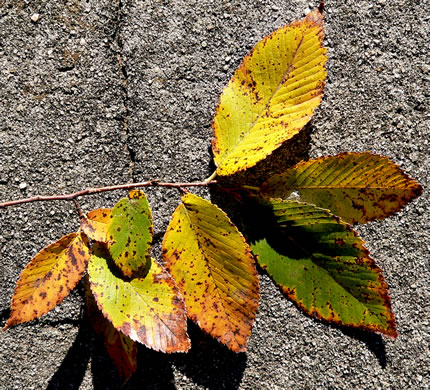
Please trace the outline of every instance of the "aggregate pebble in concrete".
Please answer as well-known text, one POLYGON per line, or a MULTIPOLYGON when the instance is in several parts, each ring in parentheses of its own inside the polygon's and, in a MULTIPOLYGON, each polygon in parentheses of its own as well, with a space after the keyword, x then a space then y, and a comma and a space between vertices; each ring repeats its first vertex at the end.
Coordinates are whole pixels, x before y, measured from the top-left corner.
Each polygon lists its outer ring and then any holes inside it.
MULTIPOLYGON (((0 191, 3 200, 40 193, 47 194, 69 192, 91 186, 128 182, 131 174, 136 182, 152 178, 173 181, 193 181, 206 179, 214 169, 210 161, 211 121, 220 93, 245 54, 264 36, 280 26, 302 17, 318 4, 299 0, 287 1, 81 1, 75 0, 62 2, 22 1, 0 2, 1 78, 0 191)), ((423 185, 424 194, 395 216, 357 228, 387 279, 400 335, 396 340, 343 328, 330 327, 302 314, 293 304, 286 300, 265 274, 261 274, 262 298, 247 354, 232 354, 189 324, 193 347, 189 355, 164 355, 140 348, 140 369, 123 389, 405 389, 426 389, 430 387, 429 283, 430 221, 428 188, 430 172, 430 67, 428 39, 430 35, 429 1, 329 1, 326 5, 326 43, 329 55, 326 94, 311 126, 312 131, 308 154, 312 157, 346 151, 370 151, 388 156, 423 185)), ((83 289, 79 288, 54 311, 36 322, 0 333, 1 389, 117 389, 121 384, 99 340, 93 336, 81 313, 83 289)), ((1 301, 2 324, 6 321, 10 297, 21 269, 36 252, 61 235, 76 229, 77 221, 72 205, 61 203, 24 205, 0 211, 1 301)), ((159 259, 158 251, 169 217, 180 199, 176 191, 157 188, 147 190, 154 213, 155 233, 154 255, 159 259)), ((84 209, 112 205, 120 193, 82 199, 84 209)))

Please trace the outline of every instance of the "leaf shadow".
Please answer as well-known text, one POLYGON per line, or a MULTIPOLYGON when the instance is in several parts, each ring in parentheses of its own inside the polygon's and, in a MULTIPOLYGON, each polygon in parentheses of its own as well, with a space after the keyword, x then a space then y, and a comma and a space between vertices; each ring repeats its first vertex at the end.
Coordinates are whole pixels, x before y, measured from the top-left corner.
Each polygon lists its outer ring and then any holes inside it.
POLYGON ((165 354, 151 350, 139 344, 137 369, 128 382, 124 383, 108 354, 105 348, 102 337, 96 337, 96 340, 91 360, 91 367, 94 390, 118 389, 127 390, 160 389, 175 389, 173 372, 169 356, 165 354))
MULTIPOLYGON (((310 122, 304 126, 300 132, 285 142, 265 158, 259 162, 254 166, 230 176, 225 176, 217 177, 216 180, 222 185, 241 185, 246 184, 248 185, 259 186, 270 177, 280 173, 293 166, 303 160, 308 160, 309 158, 311 135, 313 131, 312 122, 310 122)), ((209 164, 210 173, 217 169, 212 159, 209 164)))
POLYGON ((10 316, 10 308, 8 307, 9 308, 1 309, 0 314, 0 330, 3 327, 10 316))
POLYGON ((96 337, 91 360, 91 366, 94 390, 118 389, 127 390, 161 389, 165 390, 176 389, 173 364, 181 372, 195 383, 211 390, 225 389, 230 390, 238 390, 246 364, 246 353, 237 354, 231 351, 204 333, 195 325, 189 321, 188 331, 192 341, 192 348, 187 354, 179 353, 170 355, 154 351, 143 346, 139 345, 137 370, 127 383, 123 383, 106 351, 101 337, 96 337))
POLYGON ((351 328, 347 327, 343 327, 335 324, 327 324, 334 328, 338 329, 345 335, 366 344, 367 348, 371 351, 378 360, 379 365, 383 369, 385 369, 387 365, 387 360, 386 345, 385 341, 381 335, 358 329, 351 328))
POLYGON ((50 380, 46 389, 47 390, 79 390, 81 384, 83 380, 91 355, 90 346, 92 342, 92 330, 88 322, 84 318, 80 321, 79 326, 78 333, 72 345, 68 351, 60 366, 50 380))
MULTIPOLYGON (((309 160, 311 136, 313 131, 312 120, 304 126, 300 132, 284 143, 264 159, 260 161, 254 166, 245 170, 229 176, 216 177, 217 185, 209 187, 211 201, 227 213, 230 218, 236 225, 240 225, 241 216, 237 201, 230 196, 226 196, 226 189, 230 188, 237 189, 244 185, 259 186, 272 176, 283 172, 303 160, 309 160)), ((211 173, 216 169, 213 159, 211 160, 209 166, 211 173)))
MULTIPOLYGON (((312 130, 310 125, 307 125, 304 136, 299 139, 293 138, 290 143, 285 144, 265 160, 257 164, 257 166, 251 169, 228 178, 221 178, 221 182, 226 184, 237 183, 236 188, 241 184, 245 184, 259 186, 271 175, 281 172, 291 166, 302 160, 309 159, 309 143, 312 130), (296 154, 297 160, 285 149, 291 149, 292 145, 296 141, 301 144, 300 153, 296 154), (263 171, 259 173, 255 172, 263 165, 263 171), (286 160, 281 160, 286 156, 286 160)), ((378 360, 380 367, 384 369, 387 364, 387 358, 385 342, 381 335, 372 332, 331 323, 323 319, 316 318, 306 313, 293 301, 292 301, 297 308, 307 317, 315 321, 340 330, 345 335, 353 338, 365 344, 378 360)), ((239 226, 243 226, 243 210, 238 205, 237 201, 225 196, 224 192, 212 187, 211 192, 211 198, 213 202, 219 205, 222 209, 228 213, 234 223, 239 226)), ((285 246, 285 235, 275 234, 269 234, 266 230, 263 235, 271 245, 275 247, 277 251, 293 259, 300 259, 300 250, 294 245, 290 246, 286 251, 285 246)), ((252 208, 251 216, 254 221, 258 219, 260 227, 263 223, 262 220, 268 216, 256 216, 256 209, 252 208)), ((261 232, 251 232, 251 236, 247 239, 254 239, 263 238, 261 232)), ((302 249, 307 247, 306 237, 297 243, 302 249)), ((258 266, 259 272, 267 272, 259 266, 258 266)), ((268 224, 272 224, 273 220, 269 217, 268 224)), ((297 230, 294 235, 298 234, 297 230)))
POLYGON ((236 353, 231 351, 226 347, 205 333, 196 325, 192 322, 188 320, 188 330, 192 343, 191 349, 187 354, 175 356, 174 360, 175 364, 182 373, 193 380, 193 382, 206 388, 212 390, 224 389, 229 390, 234 390, 239 388, 246 365, 247 357, 246 353, 236 353))

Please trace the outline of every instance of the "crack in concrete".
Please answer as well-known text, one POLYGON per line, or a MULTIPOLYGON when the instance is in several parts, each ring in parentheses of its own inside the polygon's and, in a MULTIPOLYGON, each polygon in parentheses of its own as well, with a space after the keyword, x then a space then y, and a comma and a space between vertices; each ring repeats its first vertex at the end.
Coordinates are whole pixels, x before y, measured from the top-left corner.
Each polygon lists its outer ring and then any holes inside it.
POLYGON ((135 182, 134 172, 135 156, 135 152, 130 145, 129 141, 128 120, 130 112, 128 106, 129 97, 128 90, 128 75, 122 52, 123 52, 123 43, 121 37, 121 26, 122 22, 124 5, 123 0, 118 0, 117 13, 116 25, 113 37, 115 45, 114 49, 116 53, 121 76, 123 99, 123 137, 125 144, 125 151, 128 155, 130 160, 129 167, 129 176, 131 182, 135 182))

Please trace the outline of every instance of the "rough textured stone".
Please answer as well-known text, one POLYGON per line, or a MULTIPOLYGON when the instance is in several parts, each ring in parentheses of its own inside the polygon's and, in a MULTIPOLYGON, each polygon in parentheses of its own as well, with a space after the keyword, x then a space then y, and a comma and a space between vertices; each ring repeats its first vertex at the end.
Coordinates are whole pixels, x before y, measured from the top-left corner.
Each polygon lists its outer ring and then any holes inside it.
MULTIPOLYGON (((288 1, 127 1, 83 0, 55 1, 0 0, 0 191, 1 201, 39 194, 63 193, 96 186, 158 178, 171 181, 192 181, 205 179, 214 169, 210 156, 211 120, 220 94, 242 58, 258 40, 280 26, 299 18, 318 4, 300 0, 288 1)), ((429 327, 429 269, 430 215, 428 191, 401 212, 389 219, 358 227, 390 287, 399 334, 396 340, 343 328, 331 327, 304 315, 284 298, 266 275, 262 274, 262 299, 247 354, 233 354, 190 325, 193 347, 188 355, 165 355, 140 348, 140 369, 123 389, 259 389, 296 388, 388 389, 405 388, 425 389, 430 386, 429 327)), ((428 1, 334 1, 326 2, 326 43, 328 47, 328 79, 323 102, 312 122, 308 154, 313 157, 342 151, 367 151, 387 155, 427 188, 430 175, 429 95, 430 82, 428 1)), ((82 287, 77 288, 60 306, 39 320, 0 333, 0 389, 118 389, 121 384, 100 340, 94 336, 82 312, 82 287)), ((44 246, 79 226, 73 204, 57 202, 29 204, 0 210, 0 326, 7 321, 9 303, 17 279, 25 264, 44 246)), ((153 210, 155 226, 154 255, 159 259, 159 246, 170 215, 179 201, 178 191, 154 188, 147 191, 153 210)), ((111 205, 122 195, 117 192, 81 199, 84 210, 111 205)), ((210 196, 206 190, 197 190, 200 195, 210 196)))

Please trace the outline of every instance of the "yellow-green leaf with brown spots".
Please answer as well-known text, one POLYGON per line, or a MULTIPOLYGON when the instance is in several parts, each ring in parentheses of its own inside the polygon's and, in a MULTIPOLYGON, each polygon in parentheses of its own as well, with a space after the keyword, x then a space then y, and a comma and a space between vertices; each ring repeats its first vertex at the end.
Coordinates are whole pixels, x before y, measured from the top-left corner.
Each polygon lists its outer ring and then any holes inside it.
POLYGON ((301 200, 328 209, 333 213, 349 223, 362 223, 387 217, 398 211, 413 199, 419 196, 422 192, 422 187, 413 179, 408 176, 394 163, 385 157, 366 152, 362 153, 344 153, 334 156, 327 156, 301 162, 283 173, 272 177, 261 186, 260 193, 266 196, 285 199, 294 191, 301 200))
POLYGON ((111 212, 111 220, 108 229, 108 240, 110 253, 115 263, 126 277, 133 277, 140 271, 144 272, 150 263, 149 253, 153 230, 152 225, 152 213, 147 199, 145 195, 142 191, 134 190, 129 193, 128 197, 122 198, 113 208, 111 212))
POLYGON ((137 277, 127 281, 117 276, 111 269, 113 265, 108 253, 100 244, 95 244, 88 269, 91 290, 99 308, 112 325, 132 340, 139 342, 155 350, 169 353, 174 352, 186 352, 190 347, 190 341, 187 334, 187 328, 185 304, 180 292, 174 281, 167 271, 152 259, 147 268, 146 275, 137 277))
POLYGON ((309 204, 279 199, 261 199, 246 206, 249 212, 244 228, 253 252, 257 257, 259 263, 280 287, 284 294, 308 314, 329 322, 382 333, 392 337, 397 337, 395 321, 387 286, 380 269, 370 257, 363 241, 351 227, 324 209, 309 204))
POLYGON ((71 233, 61 238, 56 242, 42 249, 28 264, 21 274, 11 301, 11 313, 5 329, 15 325, 36 319, 47 313, 62 301, 76 285, 84 275, 90 256, 88 247, 83 236, 79 233, 71 233))
POLYGON ((95 331, 104 338, 104 342, 107 352, 114 363, 120 375, 124 380, 126 382, 136 370, 137 366, 137 343, 121 332, 114 328, 111 322, 105 318, 103 314, 99 309, 90 288, 88 276, 84 277, 85 283, 85 294, 88 316, 95 331))
POLYGON ((312 117, 315 109, 319 105, 322 98, 326 75, 325 64, 327 59, 326 50, 323 46, 323 18, 320 10, 315 10, 301 20, 279 29, 259 42, 245 58, 221 95, 212 126, 216 138, 211 142, 218 175, 230 175, 253 166, 270 154, 283 143, 297 134, 312 117))
POLYGON ((100 242, 107 242, 107 234, 109 225, 111 221, 111 209, 103 208, 93 210, 88 213, 87 218, 81 219, 81 231, 84 233, 92 240, 100 242))
POLYGON ((166 267, 176 281, 185 299, 188 316, 203 330, 235 352, 245 352, 258 306, 259 296, 259 281, 251 251, 241 234, 223 211, 208 201, 190 193, 185 195, 173 215, 163 241, 163 257, 166 267))

